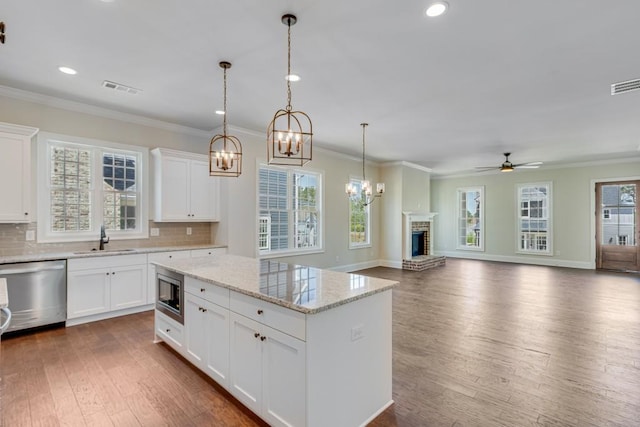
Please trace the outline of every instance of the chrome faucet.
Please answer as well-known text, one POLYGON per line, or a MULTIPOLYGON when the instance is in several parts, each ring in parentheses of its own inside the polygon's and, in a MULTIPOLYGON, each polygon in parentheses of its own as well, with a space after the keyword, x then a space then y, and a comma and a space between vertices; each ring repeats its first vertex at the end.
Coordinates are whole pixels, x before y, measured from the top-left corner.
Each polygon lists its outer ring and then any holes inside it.
POLYGON ((99 250, 104 250, 104 245, 108 243, 109 243, 109 238, 106 236, 105 227, 103 224, 101 227, 101 233, 100 237, 99 250))

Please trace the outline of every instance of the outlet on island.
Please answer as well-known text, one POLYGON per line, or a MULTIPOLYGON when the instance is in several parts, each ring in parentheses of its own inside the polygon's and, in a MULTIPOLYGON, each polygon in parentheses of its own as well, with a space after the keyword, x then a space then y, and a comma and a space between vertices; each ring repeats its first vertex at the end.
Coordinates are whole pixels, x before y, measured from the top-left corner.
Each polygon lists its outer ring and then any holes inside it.
POLYGON ((160 235, 160 233, 159 228, 152 227, 151 229, 150 227, 150 234, 152 237, 156 237, 160 235))
POLYGON ((192 235, 192 227, 187 227, 186 230, 186 234, 188 235, 192 235))

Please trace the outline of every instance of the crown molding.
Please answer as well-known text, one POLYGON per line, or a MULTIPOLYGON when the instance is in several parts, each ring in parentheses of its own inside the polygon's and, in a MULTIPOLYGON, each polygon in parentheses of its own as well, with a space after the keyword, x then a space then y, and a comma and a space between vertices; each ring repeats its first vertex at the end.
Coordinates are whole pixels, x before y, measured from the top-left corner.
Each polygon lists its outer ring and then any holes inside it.
POLYGON ((190 127, 129 113, 122 112, 75 101, 73 101, 23 90, 0 85, 0 95, 11 98, 75 112, 83 113, 105 118, 151 127, 158 129, 190 135, 201 138, 208 138, 211 132, 190 127))
POLYGON ((429 173, 433 173, 433 170, 424 166, 409 162, 405 161, 393 161, 395 162, 390 162, 382 163, 381 166, 384 167, 402 166, 407 167, 429 173))
MULTIPOLYGON (((545 164, 543 169, 531 169, 521 170, 517 173, 529 173, 542 170, 548 170, 586 167, 635 162, 640 162, 640 156, 632 156, 623 158, 588 161, 549 165, 545 164)), ((441 174, 437 173, 431 176, 431 179, 443 179, 464 178, 474 176, 491 175, 503 173, 496 167, 496 171, 470 172, 461 173, 441 174)))

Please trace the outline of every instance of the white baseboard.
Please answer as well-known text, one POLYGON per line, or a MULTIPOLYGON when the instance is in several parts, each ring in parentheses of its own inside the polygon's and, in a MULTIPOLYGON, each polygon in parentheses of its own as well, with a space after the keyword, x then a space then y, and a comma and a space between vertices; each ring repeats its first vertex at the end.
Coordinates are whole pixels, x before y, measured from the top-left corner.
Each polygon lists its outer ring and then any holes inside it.
POLYGON ((73 326, 96 321, 127 315, 151 310, 155 308, 155 304, 148 305, 140 306, 120 310, 97 314, 78 318, 70 319, 66 319, 66 327, 73 326))
POLYGON ((584 269, 595 269, 595 262, 590 262, 566 260, 544 256, 537 257, 525 256, 509 256, 489 254, 473 252, 445 251, 438 251, 436 255, 441 255, 452 258, 470 259, 524 264, 550 266, 584 269))

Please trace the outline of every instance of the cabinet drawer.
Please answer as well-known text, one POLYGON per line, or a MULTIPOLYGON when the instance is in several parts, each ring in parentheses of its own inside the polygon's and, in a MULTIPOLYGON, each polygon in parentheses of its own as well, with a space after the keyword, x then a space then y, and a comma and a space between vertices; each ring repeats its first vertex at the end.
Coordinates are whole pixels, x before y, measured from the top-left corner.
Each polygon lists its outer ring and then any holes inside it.
POLYGON ((226 254, 227 251, 226 248, 208 248, 204 249, 197 249, 191 250, 191 256, 192 258, 209 256, 222 255, 226 254))
POLYGON ((292 336, 304 341, 306 340, 306 316, 302 313, 243 294, 234 291, 230 291, 230 310, 249 318, 292 336))
POLYGON ((189 277, 185 277, 185 291, 193 295, 204 299, 212 303, 214 303, 225 308, 229 308, 229 289, 218 286, 196 279, 189 277))
POLYGON ((160 262, 178 259, 190 258, 191 253, 188 249, 184 251, 174 251, 151 253, 148 254, 148 262, 160 262))
POLYGON ((73 258, 68 260, 67 267, 67 271, 74 271, 92 269, 118 267, 136 265, 147 265, 147 254, 135 254, 133 255, 119 255, 111 256, 99 255, 94 257, 80 258, 73 258))
POLYGON ((183 345, 183 325, 180 324, 156 311, 155 314, 155 327, 157 335, 168 344, 180 352, 183 345))

